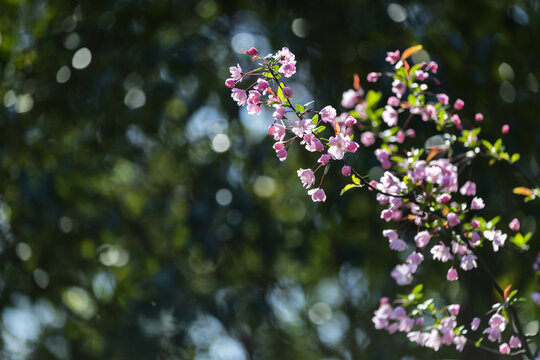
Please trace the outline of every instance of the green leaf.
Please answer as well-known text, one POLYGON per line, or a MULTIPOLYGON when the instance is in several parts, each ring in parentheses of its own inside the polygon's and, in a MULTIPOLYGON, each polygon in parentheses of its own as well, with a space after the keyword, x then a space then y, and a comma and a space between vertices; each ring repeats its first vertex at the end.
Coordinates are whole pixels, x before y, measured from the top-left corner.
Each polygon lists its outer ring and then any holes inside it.
POLYGON ((417 103, 416 97, 412 94, 409 94, 408 98, 408 102, 412 105, 416 105, 417 103))
POLYGON ((500 138, 497 140, 496 141, 493 146, 495 152, 497 152, 501 147, 502 143, 502 139, 500 138))
POLYGON ((481 344, 484 338, 485 337, 481 337, 475 344, 476 347, 479 347, 481 344))
POLYGON ((326 128, 326 126, 322 125, 318 127, 314 130, 313 129, 313 134, 317 134, 325 130, 326 128))
POLYGON ((358 185, 360 185, 361 181, 357 176, 353 174, 352 177, 353 184, 354 183, 358 185))
POLYGON ((278 96, 282 101, 286 103, 287 101, 288 100, 284 97, 283 92, 281 86, 281 84, 279 84, 278 89, 278 96))
POLYGON ((382 96, 382 92, 376 92, 372 90, 371 90, 367 92, 366 98, 367 108, 372 109, 374 108, 381 98, 382 96))
POLYGON ((315 114, 312 119, 311 122, 316 125, 318 123, 319 119, 319 115, 317 114, 315 114))
POLYGON ((493 145, 488 141, 484 139, 482 139, 481 142, 488 150, 488 151, 492 152, 493 150, 493 145))
POLYGON ((518 233, 513 237, 511 238, 511 242, 512 242, 517 246, 523 249, 527 249, 528 248, 527 244, 530 239, 532 235, 531 231, 524 236, 520 233, 518 233))
POLYGON ((304 103, 304 107, 307 107, 315 102, 314 100, 313 100, 309 102, 305 104, 304 103))
POLYGON ((358 185, 354 184, 348 184, 341 190, 340 195, 341 197, 344 193, 353 188, 358 187, 358 185))
POLYGON ((518 153, 516 153, 512 155, 510 161, 511 163, 515 163, 516 162, 520 159, 520 154, 518 153))
POLYGON ((296 104, 295 107, 298 112, 302 113, 304 111, 304 107, 302 105, 298 104, 296 104))
POLYGON ((419 284, 415 286, 412 291, 412 294, 416 294, 421 293, 421 292, 423 289, 423 284, 419 284))

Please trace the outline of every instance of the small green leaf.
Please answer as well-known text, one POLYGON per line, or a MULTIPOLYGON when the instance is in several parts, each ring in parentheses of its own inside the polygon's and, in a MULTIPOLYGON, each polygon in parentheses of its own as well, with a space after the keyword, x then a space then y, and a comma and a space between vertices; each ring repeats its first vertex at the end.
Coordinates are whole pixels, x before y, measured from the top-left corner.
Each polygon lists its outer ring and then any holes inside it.
POLYGON ((279 87, 278 85, 278 96, 283 102, 287 102, 287 99, 284 97, 283 92, 281 87, 281 83, 279 87))
POLYGON ((298 104, 296 104, 295 107, 298 112, 302 113, 304 111, 304 107, 302 105, 298 104))
POLYGON ((520 158, 520 154, 518 153, 516 153, 512 155, 511 158, 510 162, 513 163, 517 162, 520 158))
POLYGON ((493 145, 488 141, 484 139, 481 140, 481 141, 484 146, 491 152, 493 148, 493 145))
POLYGON ((326 128, 326 126, 322 125, 318 127, 314 130, 313 129, 313 134, 315 134, 315 135, 325 130, 326 128))
POLYGON ((319 115, 317 114, 315 114, 312 119, 312 121, 311 119, 312 123, 316 125, 318 123, 319 119, 319 115))
POLYGON ((499 150, 501 148, 502 144, 502 140, 500 137, 493 145, 494 150, 495 152, 499 150))
POLYGON ((356 184, 348 184, 341 190, 340 195, 341 197, 344 193, 353 188, 358 187, 356 184))
POLYGON ((423 289, 423 284, 419 284, 415 286, 412 291, 412 294, 416 294, 420 293, 423 289))
POLYGON ((481 344, 484 338, 485 337, 481 337, 475 344, 476 347, 479 347, 481 344))
POLYGON ((361 181, 357 176, 353 174, 352 177, 353 184, 354 183, 358 185, 360 185, 361 181))
POLYGON ((304 103, 304 107, 307 107, 315 102, 314 100, 313 100, 309 102, 305 104, 304 103))
POLYGON ((382 92, 376 92, 371 90, 367 92, 366 99, 367 106, 368 108, 373 109, 382 97, 382 92))

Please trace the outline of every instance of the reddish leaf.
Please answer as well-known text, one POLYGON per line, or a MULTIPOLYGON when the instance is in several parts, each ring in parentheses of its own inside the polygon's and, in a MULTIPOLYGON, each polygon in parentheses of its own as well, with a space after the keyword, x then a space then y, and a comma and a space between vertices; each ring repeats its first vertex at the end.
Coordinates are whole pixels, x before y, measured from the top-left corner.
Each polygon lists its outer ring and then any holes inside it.
POLYGON ((407 61, 404 60, 403 63, 405 68, 407 72, 409 71, 410 67, 407 61))
POLYGON ((431 152, 430 152, 426 159, 426 162, 430 162, 438 153, 439 151, 437 147, 430 148, 431 152))
POLYGON ((337 121, 337 119, 334 120, 334 124, 335 136, 337 136, 340 132, 340 127, 337 121))
POLYGON ((418 51, 422 49, 422 45, 418 45, 410 47, 404 51, 401 57, 402 61, 406 59, 418 51))
POLYGON ((359 74, 354 74, 354 77, 353 88, 358 91, 360 88, 360 79, 358 75, 359 74))
POLYGON ((533 194, 532 190, 528 188, 524 187, 517 187, 513 189, 513 193, 516 194, 526 196, 532 196, 533 194))
POLYGON ((512 286, 512 284, 508 285, 504 290, 504 298, 505 302, 508 301, 508 295, 512 286))

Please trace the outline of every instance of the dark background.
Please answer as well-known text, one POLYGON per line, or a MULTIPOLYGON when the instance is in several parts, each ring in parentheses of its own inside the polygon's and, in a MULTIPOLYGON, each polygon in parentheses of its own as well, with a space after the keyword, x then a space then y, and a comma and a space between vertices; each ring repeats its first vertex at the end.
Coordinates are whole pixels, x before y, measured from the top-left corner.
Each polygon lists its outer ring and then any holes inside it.
MULTIPOLYGON (((410 1, 397 4, 384 1, 161 1, 34 1, 0 0, 0 219, 0 346, 2 359, 368 359, 495 358, 490 354, 467 347, 463 354, 446 347, 436 353, 408 343, 404 335, 376 331, 370 320, 381 296, 394 297, 399 291, 388 272, 400 261, 380 233, 384 227, 373 194, 363 190, 338 196, 345 181, 333 167, 325 179, 328 201, 323 204, 312 204, 296 175, 296 169, 310 167, 316 158, 297 148, 283 164, 276 159, 269 138, 264 136, 270 114, 252 118, 237 108, 224 84, 230 66, 238 63, 249 69, 248 59, 237 48, 255 46, 265 55, 287 45, 296 55, 298 72, 290 86, 307 101, 315 98, 317 109, 332 104, 340 110, 341 93, 351 87, 354 72, 364 79, 369 71, 390 70, 384 62, 385 52, 422 43, 424 56, 438 62, 442 90, 465 101, 464 117, 470 120, 477 111, 485 114, 483 137, 494 141, 505 123, 512 127, 506 141, 508 152, 522 154, 521 167, 532 176, 538 176, 540 44, 540 1, 410 1)), ((486 217, 502 214, 503 224, 518 215, 526 232, 536 230, 539 208, 511 193, 512 186, 531 185, 504 165, 487 166, 480 160, 470 174, 487 204, 486 217)), ((418 279, 439 304, 462 303, 459 320, 465 324, 499 300, 479 270, 461 275, 459 283, 441 285, 447 268, 427 263, 418 279)), ((501 284, 512 284, 526 297, 537 288, 529 259, 504 250, 490 259, 490 265, 501 284)), ((538 328, 539 311, 529 304, 522 306, 524 324, 532 331, 538 328)), ((366 175, 378 163, 368 151, 358 151, 358 169, 366 175)), ((530 255, 538 252, 538 236, 532 236, 530 255)), ((418 121, 420 139, 426 135, 418 121)))

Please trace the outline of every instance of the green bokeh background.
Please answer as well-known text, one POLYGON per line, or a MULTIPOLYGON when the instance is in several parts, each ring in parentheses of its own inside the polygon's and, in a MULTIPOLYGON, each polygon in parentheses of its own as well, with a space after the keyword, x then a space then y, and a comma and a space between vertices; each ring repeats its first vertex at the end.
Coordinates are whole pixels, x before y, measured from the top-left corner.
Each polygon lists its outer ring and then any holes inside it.
MULTIPOLYGON (((253 45, 266 54, 287 45, 297 56, 298 73, 290 87, 307 101, 315 98, 317 109, 331 103, 338 108, 342 92, 352 86, 352 75, 387 69, 384 52, 421 43, 427 57, 438 62, 442 91, 465 100, 465 117, 484 112, 484 137, 496 140, 504 123, 511 124, 506 150, 522 153, 521 167, 538 179, 540 43, 540 1, 411 1, 396 3, 363 0, 315 1, 144 1, 0 0, 0 180, 0 359, 195 359, 199 360, 260 359, 494 359, 493 355, 467 347, 463 354, 446 347, 435 353, 408 343, 405 337, 374 330, 371 319, 379 298, 400 292, 388 273, 399 260, 380 233, 384 226, 372 193, 359 191, 338 197, 345 181, 333 167, 325 178, 328 200, 323 204, 312 203, 295 174, 298 168, 311 166, 315 158, 299 149, 291 151, 286 163, 279 163, 265 133, 271 114, 256 118, 239 111, 223 83, 232 64, 249 67, 248 59, 237 50, 253 45), (225 137, 230 143, 225 152, 215 151, 225 137)), ((510 189, 528 182, 502 165, 488 167, 480 161, 471 173, 487 203, 486 217, 501 214, 505 223, 517 215, 526 231, 536 230, 540 210, 535 203, 524 204, 510 189)), ((460 321, 467 322, 499 299, 479 271, 462 274, 460 284, 440 286, 447 269, 442 266, 426 267, 419 279, 440 304, 461 302, 460 321)), ((500 282, 520 289, 526 297, 537 288, 529 259, 504 250, 488 261, 500 282)), ((359 151, 356 164, 366 175, 378 163, 368 151, 359 151)), ((529 304, 522 307, 524 323, 533 330, 538 327, 539 310, 529 304)), ((530 255, 540 248, 536 234, 530 242, 530 255)))

